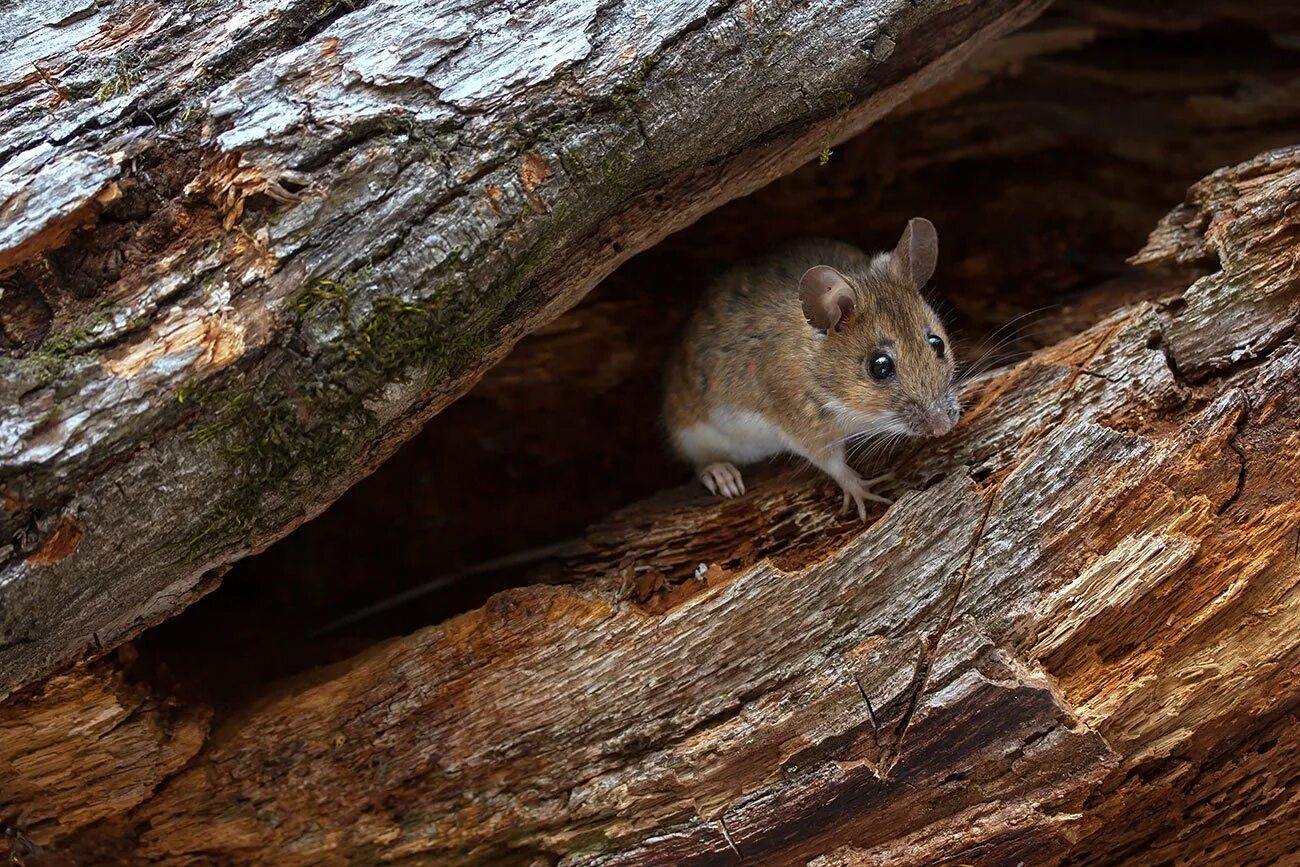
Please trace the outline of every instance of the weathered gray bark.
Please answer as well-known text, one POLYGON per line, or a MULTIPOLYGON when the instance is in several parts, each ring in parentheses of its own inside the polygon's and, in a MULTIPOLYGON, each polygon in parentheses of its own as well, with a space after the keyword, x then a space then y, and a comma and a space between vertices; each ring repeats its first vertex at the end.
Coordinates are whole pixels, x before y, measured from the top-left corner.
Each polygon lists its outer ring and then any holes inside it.
POLYGON ((319 510, 470 384, 526 331, 568 307, 617 263, 727 199, 745 193, 866 125, 990 38, 1026 21, 1043 6, 1039 0, 963 3, 890 0, 825 6, 790 3, 526 4, 399 0, 365 3, 278 2, 251 7, 219 3, 90 5, 57 1, 13 5, 0 16, 0 170, 2 323, 9 356, 0 361, 0 489, 5 493, 0 579, 0 690, 28 682, 91 649, 110 646, 184 606, 210 585, 203 576, 275 539, 319 510))

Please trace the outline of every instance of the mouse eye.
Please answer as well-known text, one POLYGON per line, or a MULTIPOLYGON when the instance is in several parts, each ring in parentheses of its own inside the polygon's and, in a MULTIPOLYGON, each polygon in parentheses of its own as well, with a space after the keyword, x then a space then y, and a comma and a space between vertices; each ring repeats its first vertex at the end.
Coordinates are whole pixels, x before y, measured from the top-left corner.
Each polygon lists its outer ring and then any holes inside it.
POLYGON ((888 355, 882 352, 874 355, 871 359, 868 366, 869 373, 875 379, 884 381, 894 374, 894 362, 888 355))
POLYGON ((933 349, 939 359, 944 358, 945 352, 945 345, 943 339, 935 335, 932 334, 928 336, 928 342, 933 349))

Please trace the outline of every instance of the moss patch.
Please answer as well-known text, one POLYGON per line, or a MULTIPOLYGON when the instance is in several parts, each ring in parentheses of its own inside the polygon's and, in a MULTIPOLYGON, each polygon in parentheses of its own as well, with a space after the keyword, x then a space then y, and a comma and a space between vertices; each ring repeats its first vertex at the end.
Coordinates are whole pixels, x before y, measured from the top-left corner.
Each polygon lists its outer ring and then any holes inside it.
POLYGON ((104 80, 96 92, 96 101, 104 102, 127 93, 143 80, 144 68, 144 57, 137 51, 127 48, 112 60, 104 80))
POLYGON ((636 71, 624 82, 616 88, 611 98, 614 107, 619 108, 633 105, 640 101, 646 78, 662 59, 660 54, 651 54, 642 60, 636 71))
POLYGON ((100 315, 80 321, 69 327, 50 335, 37 347, 22 358, 21 363, 34 373, 42 384, 48 384, 61 376, 72 362, 79 357, 91 355, 105 336, 105 331, 111 323, 107 317, 100 315))
POLYGON ((200 385, 178 389, 175 400, 184 407, 201 406, 209 421, 192 432, 194 441, 213 447, 240 480, 213 506, 206 527, 185 542, 189 559, 246 536, 263 516, 273 516, 279 511, 272 499, 296 502, 292 494, 344 472, 360 446, 374 433, 379 422, 371 406, 389 385, 421 377, 432 387, 453 380, 490 345, 497 319, 526 282, 513 272, 482 295, 468 298, 453 285, 460 257, 452 254, 444 264, 442 284, 429 303, 417 303, 395 296, 380 296, 358 311, 357 288, 367 281, 362 272, 319 281, 299 292, 288 306, 298 328, 315 327, 337 335, 305 366, 290 359, 279 376, 273 374, 256 387, 241 382, 208 393, 200 385))
POLYGON ((762 56, 766 57, 771 54, 780 42, 793 36, 789 31, 779 31, 771 37, 762 50, 762 56))

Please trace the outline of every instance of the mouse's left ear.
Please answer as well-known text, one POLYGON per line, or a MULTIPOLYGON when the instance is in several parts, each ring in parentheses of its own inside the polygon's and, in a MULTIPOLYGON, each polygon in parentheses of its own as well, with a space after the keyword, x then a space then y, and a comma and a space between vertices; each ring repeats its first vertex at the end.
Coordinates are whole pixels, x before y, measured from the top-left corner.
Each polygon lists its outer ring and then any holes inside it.
POLYGON ((809 323, 819 330, 829 333, 844 327, 855 313, 855 303, 851 285, 841 273, 831 266, 819 265, 806 271, 800 281, 800 297, 804 314, 809 323))
POLYGON ((937 231, 932 223, 927 219, 918 217, 910 220, 891 256, 891 266, 899 277, 909 281, 919 291, 932 277, 936 267, 938 247, 937 231))

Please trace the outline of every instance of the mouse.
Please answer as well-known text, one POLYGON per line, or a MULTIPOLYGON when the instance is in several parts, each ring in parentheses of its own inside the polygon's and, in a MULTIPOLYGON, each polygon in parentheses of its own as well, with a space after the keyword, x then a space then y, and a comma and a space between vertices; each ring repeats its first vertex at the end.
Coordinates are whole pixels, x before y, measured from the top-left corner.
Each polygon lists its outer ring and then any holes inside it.
POLYGON ((911 218, 893 250, 870 255, 848 243, 822 239, 801 240, 751 262, 733 266, 707 287, 666 370, 663 417, 674 452, 693 466, 700 481, 711 493, 731 499, 746 492, 740 467, 785 453, 801 457, 833 479, 842 491, 842 511, 855 504, 859 518, 866 520, 866 502, 891 503, 872 488, 892 478, 891 474, 865 480, 850 464, 849 455, 862 443, 890 436, 933 437, 945 435, 959 420, 961 408, 956 381, 957 361, 945 326, 921 292, 934 274, 938 255, 937 231, 929 219, 911 218))

